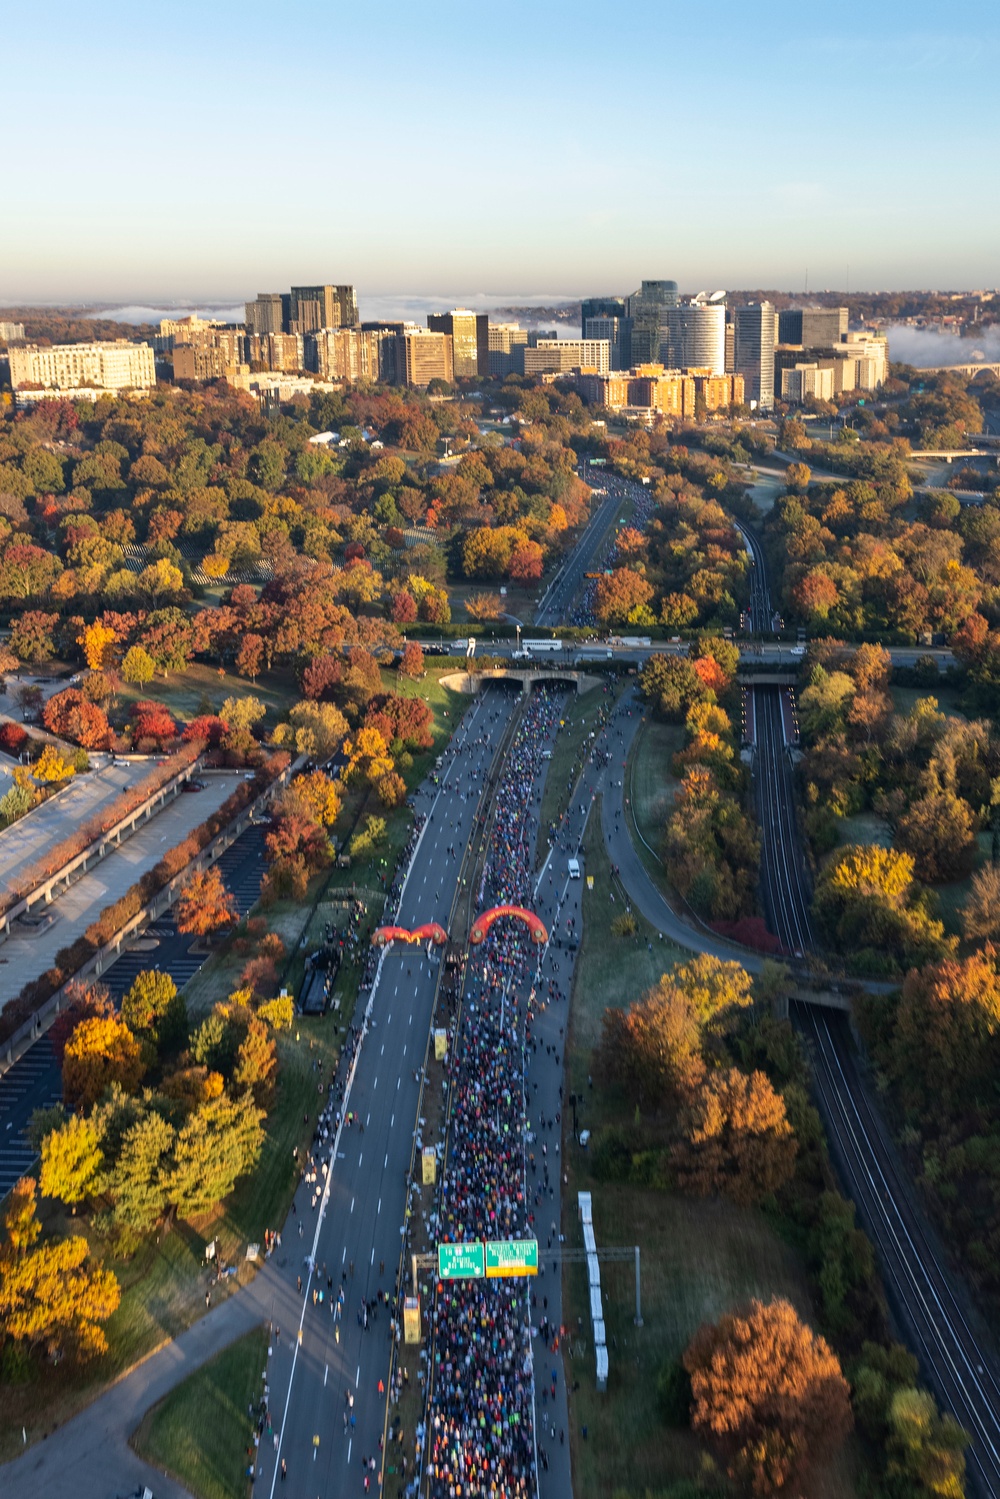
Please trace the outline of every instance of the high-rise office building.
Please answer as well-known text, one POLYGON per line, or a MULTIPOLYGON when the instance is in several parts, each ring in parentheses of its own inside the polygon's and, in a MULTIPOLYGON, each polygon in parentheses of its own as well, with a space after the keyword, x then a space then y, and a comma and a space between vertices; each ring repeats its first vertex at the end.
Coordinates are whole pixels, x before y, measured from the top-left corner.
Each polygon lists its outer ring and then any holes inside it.
POLYGON ((447 313, 427 315, 427 325, 429 330, 450 335, 453 339, 454 361, 454 374, 456 378, 472 378, 489 373, 489 320, 487 314, 477 314, 467 309, 454 309, 447 313))
MULTIPOLYGON (((725 374, 725 304, 720 300, 712 302, 695 299, 690 302, 667 309, 666 358, 662 361, 674 369, 700 368, 714 375, 725 374)), ((633 351, 636 338, 633 331, 633 351)))
POLYGON ((775 311, 772 303, 765 301, 731 309, 729 315, 733 330, 732 370, 743 377, 746 401, 760 411, 772 410, 774 402, 774 381, 775 311))
POLYGON ((25 340, 24 324, 7 321, 0 321, 0 342, 9 344, 14 341, 25 340))
POLYGON ((630 368, 632 362, 631 351, 631 338, 632 326, 631 319, 615 315, 595 315, 584 318, 583 333, 584 340, 593 339, 608 340, 610 347, 611 370, 622 370, 630 368))
POLYGON ((348 285, 295 286, 291 287, 289 321, 286 331, 302 334, 314 331, 319 328, 352 327, 358 324, 358 310, 355 287, 348 285))
POLYGON ((608 297, 595 297, 583 299, 581 305, 581 336, 587 337, 587 319, 608 317, 621 318, 626 317, 626 299, 621 297, 610 296, 608 297))
POLYGON ((260 334, 279 333, 287 329, 290 313, 290 298, 288 294, 274 293, 258 293, 256 300, 245 304, 245 317, 247 332, 251 334, 260 334))
POLYGON ((828 347, 842 342, 848 333, 849 311, 846 307, 802 309, 795 308, 782 310, 779 314, 778 341, 782 344, 798 345, 808 347, 828 347))
POLYGON ((404 331, 396 336, 396 377, 398 383, 417 388, 425 388, 433 379, 440 379, 450 384, 454 378, 453 340, 450 335, 428 329, 412 328, 404 331))
POLYGON ((528 332, 516 323, 498 323, 488 322, 488 372, 490 376, 501 379, 516 372, 514 351, 517 347, 526 345, 528 341, 528 332))
POLYGON ((635 364, 661 362, 661 347, 667 340, 667 312, 678 304, 677 282, 670 280, 643 280, 640 289, 628 298, 626 312, 631 321, 631 362, 635 364))

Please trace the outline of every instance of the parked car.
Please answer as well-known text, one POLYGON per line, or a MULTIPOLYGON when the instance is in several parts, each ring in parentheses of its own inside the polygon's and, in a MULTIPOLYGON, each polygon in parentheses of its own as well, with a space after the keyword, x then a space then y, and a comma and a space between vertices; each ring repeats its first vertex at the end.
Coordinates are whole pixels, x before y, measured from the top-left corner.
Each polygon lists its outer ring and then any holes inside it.
POLYGON ((184 783, 183 790, 188 793, 195 793, 203 791, 205 789, 205 783, 194 779, 189 779, 184 783))

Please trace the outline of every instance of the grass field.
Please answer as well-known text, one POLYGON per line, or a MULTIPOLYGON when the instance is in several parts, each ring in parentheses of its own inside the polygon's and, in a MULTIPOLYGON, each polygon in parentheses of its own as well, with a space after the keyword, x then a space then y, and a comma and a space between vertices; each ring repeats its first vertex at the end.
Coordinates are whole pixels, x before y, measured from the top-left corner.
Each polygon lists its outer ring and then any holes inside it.
POLYGON ((611 681, 607 692, 596 688, 581 695, 571 694, 567 700, 545 780, 539 822, 543 835, 540 848, 544 848, 544 834, 551 824, 558 824, 565 813, 573 785, 576 781, 588 746, 590 733, 597 728, 599 715, 611 712, 623 687, 611 681))
MULTIPOLYGON (((590 1157, 565 1130, 563 1159, 568 1181, 564 1189, 563 1230, 568 1247, 583 1247, 576 1207, 578 1190, 593 1191, 596 1242, 608 1246, 641 1246, 643 1328, 634 1327, 634 1275, 632 1262, 601 1264, 610 1371, 607 1393, 597 1394, 585 1267, 575 1264, 565 1269, 563 1319, 568 1329, 566 1376, 570 1386, 570 1431, 575 1499, 604 1499, 617 1491, 637 1495, 660 1492, 673 1481, 707 1474, 711 1465, 704 1446, 688 1432, 665 1427, 657 1411, 656 1380, 664 1363, 678 1356, 698 1326, 750 1297, 786 1296, 812 1321, 812 1310, 806 1279, 796 1255, 757 1211, 739 1209, 726 1202, 695 1199, 645 1188, 597 1183, 590 1173, 590 1157)), ((620 888, 611 905, 612 875, 600 833, 600 803, 594 805, 585 840, 587 874, 594 877, 594 891, 584 890, 583 936, 575 975, 567 1053, 567 1088, 584 1097, 578 1124, 593 1130, 611 1122, 628 1123, 620 1104, 588 1084, 605 1009, 634 1001, 668 969, 690 955, 660 941, 640 916, 637 937, 623 940, 609 935, 610 922, 622 909, 620 888)), ((857 1451, 849 1446, 830 1470, 818 1478, 811 1499, 852 1499, 857 1451)))
POLYGON ((262 1389, 261 1375, 267 1362, 268 1331, 262 1327, 243 1337, 189 1377, 146 1414, 131 1443, 143 1458, 170 1473, 201 1499, 245 1499, 253 1488, 246 1474, 249 1460, 246 1453, 255 1429, 247 1409, 258 1400, 262 1389))
POLYGON ((122 701, 149 700, 160 702, 174 714, 184 719, 189 719, 204 713, 217 713, 226 697, 251 695, 258 698, 268 710, 266 725, 273 728, 301 695, 290 671, 264 672, 253 685, 242 677, 202 663, 191 663, 184 671, 170 673, 166 678, 159 674, 146 687, 140 688, 123 685, 120 695, 122 701))
POLYGON ((601 832, 601 797, 597 798, 589 818, 583 844, 588 884, 584 885, 582 935, 572 1003, 572 1029, 571 1068, 579 1061, 579 1075, 570 1074, 570 1087, 580 1089, 590 1068, 590 1051, 599 1038, 603 1011, 611 1005, 621 1006, 631 1003, 658 981, 662 974, 686 956, 677 946, 661 940, 658 932, 636 911, 637 935, 621 939, 610 934, 610 923, 626 909, 620 884, 612 879, 611 868, 601 832))

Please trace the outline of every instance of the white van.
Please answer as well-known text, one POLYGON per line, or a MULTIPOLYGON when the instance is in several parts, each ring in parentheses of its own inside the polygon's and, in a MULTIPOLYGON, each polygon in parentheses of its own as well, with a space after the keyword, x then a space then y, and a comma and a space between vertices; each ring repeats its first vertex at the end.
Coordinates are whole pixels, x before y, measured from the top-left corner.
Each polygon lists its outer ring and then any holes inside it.
POLYGON ((570 858, 568 862, 568 873, 571 880, 580 878, 581 872, 579 860, 575 858, 570 858))

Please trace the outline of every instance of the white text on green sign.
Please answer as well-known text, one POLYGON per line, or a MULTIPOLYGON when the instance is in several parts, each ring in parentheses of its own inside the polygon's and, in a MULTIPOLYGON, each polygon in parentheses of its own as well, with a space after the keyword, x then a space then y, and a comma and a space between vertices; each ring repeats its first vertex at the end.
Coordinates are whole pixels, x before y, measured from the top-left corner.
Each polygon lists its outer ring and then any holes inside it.
POLYGON ((485 1256, 482 1242, 475 1241, 461 1244, 442 1244, 438 1246, 438 1277, 443 1280, 465 1278, 482 1278, 485 1273, 485 1256))
POLYGON ((485 1273, 487 1278, 529 1276, 538 1274, 538 1244, 536 1239, 523 1241, 487 1241, 485 1245, 485 1273))

